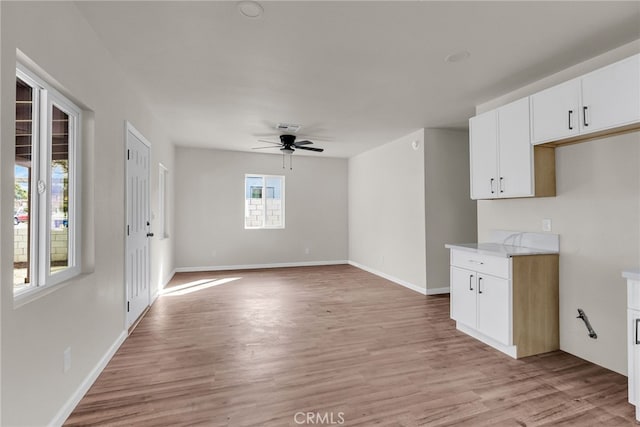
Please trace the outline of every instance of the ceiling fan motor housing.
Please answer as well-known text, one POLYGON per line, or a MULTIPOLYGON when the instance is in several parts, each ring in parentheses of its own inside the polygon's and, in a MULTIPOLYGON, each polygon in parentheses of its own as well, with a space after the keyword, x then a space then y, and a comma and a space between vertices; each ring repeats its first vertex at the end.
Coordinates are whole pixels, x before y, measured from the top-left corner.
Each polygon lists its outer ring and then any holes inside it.
POLYGON ((295 135, 285 134, 279 136, 282 144, 286 147, 289 147, 293 145, 295 141, 296 137, 295 135))

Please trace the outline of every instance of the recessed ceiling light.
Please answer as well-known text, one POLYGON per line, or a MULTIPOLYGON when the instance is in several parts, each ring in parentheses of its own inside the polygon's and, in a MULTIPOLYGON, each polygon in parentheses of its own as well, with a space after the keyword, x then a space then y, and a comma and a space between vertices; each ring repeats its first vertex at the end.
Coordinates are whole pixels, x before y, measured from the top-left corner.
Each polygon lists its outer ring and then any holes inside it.
POLYGON ((460 52, 456 52, 449 55, 445 58, 445 62, 454 63, 461 62, 466 60, 471 56, 470 52, 466 51, 458 51, 460 52))
POLYGON ((240 1, 237 6, 240 13, 244 16, 248 18, 260 18, 263 13, 263 7, 258 3, 254 1, 247 0, 245 1, 240 1))

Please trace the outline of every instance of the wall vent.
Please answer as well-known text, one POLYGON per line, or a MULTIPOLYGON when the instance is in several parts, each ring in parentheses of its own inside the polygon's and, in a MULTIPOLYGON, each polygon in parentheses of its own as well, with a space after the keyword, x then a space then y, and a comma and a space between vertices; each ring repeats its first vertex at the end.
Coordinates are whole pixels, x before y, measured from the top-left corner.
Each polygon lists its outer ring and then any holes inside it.
POLYGON ((276 130, 280 131, 293 133, 297 132, 300 128, 301 126, 299 125, 283 123, 278 123, 276 126, 276 130))

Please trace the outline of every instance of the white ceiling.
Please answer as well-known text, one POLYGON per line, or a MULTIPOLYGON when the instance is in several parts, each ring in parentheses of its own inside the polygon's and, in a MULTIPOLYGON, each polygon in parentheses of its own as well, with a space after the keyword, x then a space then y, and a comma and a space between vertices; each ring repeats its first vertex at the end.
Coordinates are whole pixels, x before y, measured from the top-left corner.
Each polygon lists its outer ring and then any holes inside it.
POLYGON ((177 145, 247 150, 260 145, 257 138, 277 134, 273 128, 277 122, 301 124, 300 134, 316 137, 316 145, 324 147, 326 156, 347 157, 395 139, 423 127, 466 127, 467 119, 474 114, 474 106, 640 37, 640 2, 382 2, 310 1, 262 2, 265 14, 259 19, 246 19, 237 11, 237 2, 191 1, 96 2, 77 2, 80 10, 128 74, 177 145), (471 52, 469 61, 447 64, 443 58, 462 49, 471 52))

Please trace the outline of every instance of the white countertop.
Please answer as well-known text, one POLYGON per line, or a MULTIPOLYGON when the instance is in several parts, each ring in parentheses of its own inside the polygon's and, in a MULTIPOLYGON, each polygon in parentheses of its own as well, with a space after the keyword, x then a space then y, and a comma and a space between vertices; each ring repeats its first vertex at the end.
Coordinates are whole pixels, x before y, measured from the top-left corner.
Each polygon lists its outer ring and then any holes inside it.
POLYGON ((481 243, 446 244, 445 248, 461 250, 483 254, 504 257, 534 255, 555 254, 559 254, 559 238, 558 234, 496 230, 490 230, 489 235, 489 242, 481 243))
POLYGON ((627 279, 640 281, 640 268, 636 268, 634 269, 629 269, 622 272, 622 276, 627 279))
POLYGON ((470 243, 468 244, 446 244, 445 247, 451 249, 462 250, 481 254, 505 257, 551 254, 557 254, 560 252, 549 249, 531 248, 520 246, 508 245, 496 243, 470 243))

